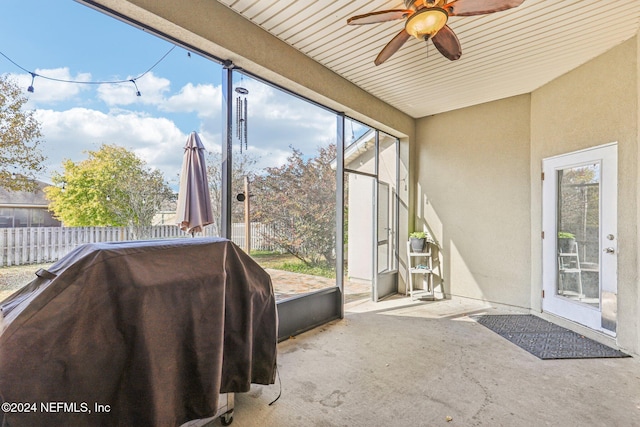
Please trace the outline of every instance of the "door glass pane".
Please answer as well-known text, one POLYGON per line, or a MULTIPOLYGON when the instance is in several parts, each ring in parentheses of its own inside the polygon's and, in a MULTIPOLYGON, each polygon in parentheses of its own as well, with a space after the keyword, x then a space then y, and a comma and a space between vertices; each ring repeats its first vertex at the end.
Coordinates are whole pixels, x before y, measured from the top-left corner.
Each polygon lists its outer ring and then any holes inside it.
POLYGON ((598 307, 600 303, 600 267, 599 262, 600 250, 600 163, 564 169, 557 171, 558 183, 557 249, 558 259, 557 294, 578 302, 598 307))
POLYGON ((351 170, 363 173, 376 174, 375 163, 375 130, 351 119, 345 119, 345 139, 344 160, 345 170, 351 170))
MULTIPOLYGON (((388 241, 386 248, 387 252, 385 256, 388 260, 388 266, 387 270, 392 271, 397 270, 397 197, 397 152, 398 142, 397 138, 388 135, 381 132, 379 134, 379 154, 378 179, 381 184, 385 184, 387 193, 384 198, 385 205, 378 209, 386 209, 385 216, 386 216, 385 225, 384 236, 379 235, 379 239, 388 241)), ((380 216, 384 214, 379 213, 380 216)))
POLYGON ((378 248, 377 257, 377 265, 378 273, 386 272, 390 270, 390 264, 392 257, 390 253, 390 226, 389 209, 391 197, 390 196, 390 187, 387 183, 379 182, 378 189, 378 217, 377 244, 378 248))

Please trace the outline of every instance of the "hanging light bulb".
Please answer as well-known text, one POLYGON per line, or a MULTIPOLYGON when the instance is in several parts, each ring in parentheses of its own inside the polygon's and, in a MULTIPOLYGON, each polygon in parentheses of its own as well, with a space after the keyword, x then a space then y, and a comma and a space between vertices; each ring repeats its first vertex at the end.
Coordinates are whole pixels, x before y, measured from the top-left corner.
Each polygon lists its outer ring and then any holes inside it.
POLYGON ((140 92, 134 79, 130 79, 132 80, 128 80, 134 84, 136 90, 136 94, 139 98, 141 96, 141 92, 140 92))
POLYGON ((34 93, 34 89, 33 85, 36 75, 35 73, 31 72, 30 73, 32 77, 32 81, 31 84, 28 88, 27 91, 31 93, 34 93))

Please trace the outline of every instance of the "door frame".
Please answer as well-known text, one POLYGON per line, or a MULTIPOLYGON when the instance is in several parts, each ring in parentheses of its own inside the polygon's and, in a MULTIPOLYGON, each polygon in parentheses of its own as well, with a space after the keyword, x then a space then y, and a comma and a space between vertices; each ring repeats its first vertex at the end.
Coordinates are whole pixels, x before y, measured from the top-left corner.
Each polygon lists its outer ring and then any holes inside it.
POLYGON ((617 165, 617 142, 543 159, 542 218, 543 239, 542 256, 543 278, 542 311, 565 318, 598 331, 615 336, 616 332, 617 286, 617 189, 618 182, 617 165), (595 163, 600 163, 599 238, 599 304, 597 308, 557 295, 558 270, 557 229, 557 201, 558 195, 557 170, 595 163), (602 253, 605 246, 613 249, 614 253, 602 253), (613 236, 613 240, 608 240, 606 236, 613 236))
POLYGON ((376 217, 375 222, 374 237, 375 241, 374 245, 375 249, 374 260, 375 258, 374 277, 374 291, 373 295, 376 302, 398 292, 398 275, 399 253, 398 249, 399 239, 399 220, 398 216, 399 208, 399 198, 397 190, 399 181, 400 160, 399 151, 399 139, 386 134, 389 137, 394 139, 395 157, 395 175, 392 183, 380 181, 380 174, 379 167, 381 154, 380 143, 380 131, 376 131, 376 205, 374 209, 376 217), (388 263, 390 267, 388 270, 380 271, 378 261, 380 253, 379 246, 382 241, 379 237, 380 230, 378 221, 381 213, 380 198, 380 190, 381 186, 386 186, 388 190, 387 204, 386 208, 388 228, 388 232, 386 242, 389 247, 387 251, 388 263))
MULTIPOLYGON (((370 218, 371 224, 366 238, 366 251, 371 260, 370 270, 367 274, 366 279, 371 281, 370 294, 372 301, 376 302, 398 292, 398 234, 399 220, 398 216, 399 200, 397 189, 399 178, 399 139, 373 128, 365 134, 373 131, 374 146, 370 148, 374 153, 374 166, 372 172, 344 167, 344 176, 362 177, 371 180, 371 190, 370 209, 362 204, 358 205, 361 211, 362 218, 370 218), (388 137, 393 139, 393 150, 395 173, 389 181, 381 181, 379 172, 380 164, 380 137, 381 133, 388 137), (380 187, 386 185, 389 189, 386 210, 388 217, 389 227, 385 229, 388 234, 380 239, 379 221, 380 209, 380 187), (379 272, 379 248, 381 241, 389 245, 390 268, 379 272)), ((350 238, 349 251, 353 250, 354 244, 350 238)), ((351 221, 348 221, 349 227, 351 227, 351 221)), ((350 216, 353 211, 349 208, 350 216)), ((348 191, 353 191, 350 186, 348 191)), ((349 236, 352 231, 348 231, 349 236)))

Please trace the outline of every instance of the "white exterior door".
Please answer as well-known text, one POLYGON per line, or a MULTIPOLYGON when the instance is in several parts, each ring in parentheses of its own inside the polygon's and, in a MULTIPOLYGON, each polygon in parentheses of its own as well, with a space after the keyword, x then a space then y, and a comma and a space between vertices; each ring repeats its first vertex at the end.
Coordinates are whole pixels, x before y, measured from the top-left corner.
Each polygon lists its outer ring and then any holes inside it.
POLYGON ((544 179, 543 184, 543 310, 615 336, 616 328, 617 296, 617 143, 607 145, 543 160, 544 179))

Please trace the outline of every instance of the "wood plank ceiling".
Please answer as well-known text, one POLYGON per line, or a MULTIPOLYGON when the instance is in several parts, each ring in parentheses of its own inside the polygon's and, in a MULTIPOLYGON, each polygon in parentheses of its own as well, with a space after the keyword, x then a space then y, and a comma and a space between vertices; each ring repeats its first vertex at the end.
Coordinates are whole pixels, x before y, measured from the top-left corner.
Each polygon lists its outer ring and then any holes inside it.
POLYGON ((405 8, 401 0, 218 0, 245 18, 377 97, 413 117, 421 117, 529 92, 607 51, 635 35, 640 27, 640 0, 527 0, 517 8, 488 15, 469 17, 450 17, 448 24, 456 33, 462 45, 462 57, 456 61, 450 61, 441 56, 434 46, 412 38, 384 64, 377 67, 372 63, 378 53, 394 35, 404 28, 404 20, 361 26, 348 26, 345 21, 352 16, 378 10, 405 8))

